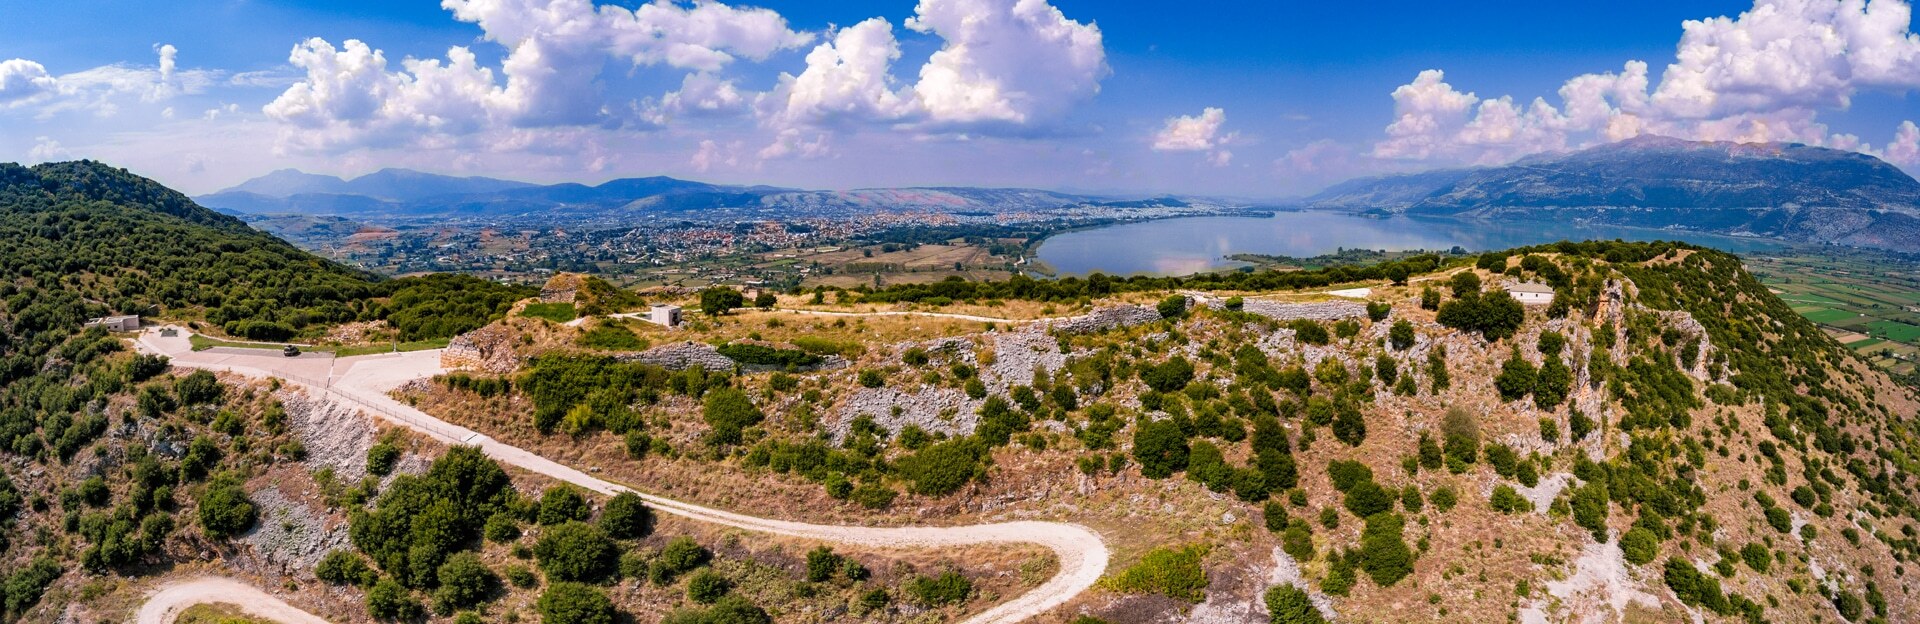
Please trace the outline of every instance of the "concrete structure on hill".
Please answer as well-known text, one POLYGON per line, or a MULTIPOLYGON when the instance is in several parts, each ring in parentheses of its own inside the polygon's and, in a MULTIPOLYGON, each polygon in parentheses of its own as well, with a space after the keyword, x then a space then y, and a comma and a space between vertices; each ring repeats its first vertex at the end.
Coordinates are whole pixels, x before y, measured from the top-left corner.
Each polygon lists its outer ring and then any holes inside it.
POLYGON ((649 322, 669 328, 677 327, 682 321, 682 307, 669 304, 657 304, 652 306, 646 318, 649 322))
POLYGON ((1506 289, 1509 295, 1521 303, 1527 305, 1543 305, 1550 304, 1554 297, 1554 290, 1549 286, 1536 282, 1514 282, 1507 285, 1506 289))
POLYGON ((91 319, 85 323, 85 327, 102 326, 111 331, 121 332, 130 331, 138 331, 142 325, 139 315, 122 315, 120 316, 112 316, 91 319))

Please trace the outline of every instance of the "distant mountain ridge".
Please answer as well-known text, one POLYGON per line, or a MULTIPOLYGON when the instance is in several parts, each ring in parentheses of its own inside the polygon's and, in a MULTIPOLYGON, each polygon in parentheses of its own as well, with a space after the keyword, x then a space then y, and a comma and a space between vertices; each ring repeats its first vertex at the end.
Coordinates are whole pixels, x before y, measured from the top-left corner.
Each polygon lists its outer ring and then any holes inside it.
POLYGON ((1486 218, 1584 220, 1628 226, 1686 229, 1736 235, 1774 237, 1803 242, 1831 242, 1920 252, 1920 182, 1890 164, 1862 153, 1788 143, 1697 142, 1656 136, 1645 136, 1565 154, 1537 156, 1504 166, 1447 170, 1355 180, 1333 186, 1303 201, 1308 208, 1374 213, 1486 218))
POLYGON ((434 196, 490 193, 534 186, 528 183, 481 177, 455 177, 394 168, 387 168, 349 180, 329 175, 311 174, 292 169, 278 170, 216 193, 246 193, 271 198, 285 198, 301 195, 354 195, 389 201, 415 201, 434 196))
POLYGON ((595 185, 572 183, 539 185, 488 178, 459 178, 391 168, 352 180, 285 169, 195 199, 203 205, 233 214, 293 214, 362 217, 504 216, 564 211, 570 213, 673 213, 725 208, 826 213, 870 211, 880 209, 1002 213, 1043 210, 1086 203, 1119 208, 1159 206, 1186 207, 1187 201, 1170 197, 1124 201, 1112 198, 1033 189, 953 187, 884 188, 837 191, 800 190, 766 186, 720 185, 661 176, 618 179, 595 185))

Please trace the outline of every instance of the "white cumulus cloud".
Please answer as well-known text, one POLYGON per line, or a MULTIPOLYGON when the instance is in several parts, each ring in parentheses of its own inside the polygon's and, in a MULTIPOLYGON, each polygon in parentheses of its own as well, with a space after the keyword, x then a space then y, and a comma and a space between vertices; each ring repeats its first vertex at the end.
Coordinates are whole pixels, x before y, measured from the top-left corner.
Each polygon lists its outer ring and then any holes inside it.
POLYGON ((761 107, 766 121, 774 126, 789 127, 798 125, 829 126, 865 122, 898 120, 912 112, 912 103, 895 90, 890 72, 891 64, 900 57, 900 49, 889 22, 882 18, 872 18, 834 33, 829 41, 822 42, 806 56, 806 67, 798 76, 782 73, 777 87, 762 98, 761 107))
POLYGON ((1217 166, 1224 166, 1231 163, 1232 152, 1224 148, 1239 138, 1236 132, 1222 132, 1227 118, 1223 108, 1207 107, 1198 115, 1173 117, 1166 119, 1163 127, 1154 136, 1152 146, 1153 150, 1182 152, 1203 151, 1211 152, 1208 156, 1208 161, 1217 166))
POLYGON ((1757 0, 1751 9, 1737 16, 1685 21, 1674 59, 1654 85, 1644 61, 1628 61, 1620 72, 1578 75, 1561 85, 1558 106, 1538 97, 1523 105, 1509 96, 1485 99, 1447 84, 1441 70, 1427 70, 1393 92, 1396 116, 1370 151, 1375 158, 1452 164, 1500 162, 1533 153, 1564 149, 1651 133, 1706 140, 1798 142, 1871 152, 1871 147, 1854 135, 1834 134, 1817 118, 1821 110, 1845 109, 1862 90, 1904 92, 1920 88, 1920 37, 1910 33, 1912 10, 1905 0, 1757 0))
POLYGON ((1099 92, 1100 81, 1110 73, 1099 27, 1074 21, 1044 0, 922 0, 905 25, 913 31, 939 35, 945 42, 921 69, 913 91, 933 123, 999 122, 1020 124, 1057 118, 1072 105, 1099 92))
POLYGON ((54 92, 57 88, 57 83, 41 63, 17 58, 0 62, 0 105, 12 106, 27 103, 54 92))
POLYGON ((591 126, 616 127, 681 114, 743 109, 748 98, 731 83, 713 74, 738 58, 762 61, 778 50, 804 45, 812 36, 794 31, 774 11, 701 1, 688 6, 669 0, 657 0, 633 9, 581 0, 444 0, 442 4, 456 19, 480 25, 485 38, 509 50, 498 70, 479 64, 471 48, 451 47, 446 59, 407 59, 391 69, 383 52, 355 39, 337 47, 317 37, 295 47, 289 61, 306 73, 263 111, 289 126, 282 144, 300 150, 331 150, 396 144, 456 142, 475 133, 511 134, 524 129, 591 126), (690 71, 680 90, 665 96, 650 116, 638 106, 613 103, 606 99, 600 76, 610 58, 641 66, 661 65, 690 71))

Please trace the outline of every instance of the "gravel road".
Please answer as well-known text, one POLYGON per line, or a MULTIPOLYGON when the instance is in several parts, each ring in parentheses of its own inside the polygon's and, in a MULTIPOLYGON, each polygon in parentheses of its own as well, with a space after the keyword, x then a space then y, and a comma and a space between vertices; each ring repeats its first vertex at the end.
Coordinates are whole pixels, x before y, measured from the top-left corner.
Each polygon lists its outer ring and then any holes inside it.
MULTIPOLYGON (((448 443, 474 445, 496 460, 606 494, 634 492, 658 511, 742 529, 817 540, 876 547, 946 547, 995 543, 1032 543, 1051 549, 1059 561, 1059 572, 1041 586, 965 620, 973 624, 1019 622, 1052 610, 1094 585, 1109 565, 1110 553, 1099 534, 1076 524, 1030 521, 947 527, 911 527, 889 528, 815 524, 759 518, 690 504, 641 492, 593 476, 465 428, 438 419, 389 397, 387 393, 405 382, 442 373, 438 350, 337 358, 325 372, 314 369, 312 360, 282 357, 277 353, 251 354, 192 351, 184 328, 173 338, 151 330, 140 336, 136 346, 142 352, 167 355, 175 366, 223 371, 258 377, 277 377, 305 388, 314 396, 360 407, 380 417, 448 443)), ((236 595, 265 606, 293 608, 250 586, 244 595, 230 591, 237 581, 213 578, 164 587, 141 609, 140 624, 170 624, 170 619, 147 620, 149 610, 185 607, 200 603, 233 602, 236 595)), ((315 616, 294 610, 298 618, 272 617, 290 623, 320 622, 315 616)))

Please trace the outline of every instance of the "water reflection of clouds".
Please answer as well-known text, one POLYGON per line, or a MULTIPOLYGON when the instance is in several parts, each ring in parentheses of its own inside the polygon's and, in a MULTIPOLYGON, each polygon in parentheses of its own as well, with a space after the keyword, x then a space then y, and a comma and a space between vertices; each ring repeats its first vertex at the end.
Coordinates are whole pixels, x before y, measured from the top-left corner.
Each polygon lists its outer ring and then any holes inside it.
POLYGON ((1682 239, 1739 252, 1780 246, 1776 243, 1673 231, 1585 225, 1574 223, 1470 220, 1401 217, 1378 219, 1323 212, 1280 213, 1270 218, 1234 217, 1199 217, 1130 223, 1068 233, 1048 239, 1038 250, 1039 259, 1065 274, 1082 275, 1096 270, 1113 274, 1185 274, 1241 265, 1224 259, 1228 254, 1245 253, 1307 257, 1331 253, 1340 248, 1388 250, 1443 249, 1459 246, 1471 250, 1485 250, 1546 243, 1560 240, 1625 239, 1631 240, 1682 239))

